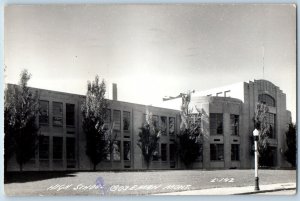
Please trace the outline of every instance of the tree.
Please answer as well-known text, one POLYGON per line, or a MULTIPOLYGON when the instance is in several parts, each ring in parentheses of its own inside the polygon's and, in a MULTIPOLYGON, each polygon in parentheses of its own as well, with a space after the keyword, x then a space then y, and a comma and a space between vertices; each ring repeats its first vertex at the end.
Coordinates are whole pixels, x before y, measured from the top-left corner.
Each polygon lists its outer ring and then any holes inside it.
POLYGON ((147 166, 147 169, 149 169, 150 164, 153 158, 153 156, 158 147, 158 140, 159 142, 161 132, 159 128, 155 125, 154 126, 152 115, 151 113, 147 112, 146 116, 146 120, 140 129, 141 129, 140 133, 139 134, 139 139, 137 144, 141 150, 142 152, 142 154, 147 166))
POLYGON ((268 141, 268 140, 270 133, 270 125, 267 119, 267 115, 269 111, 269 109, 267 105, 263 103, 257 103, 255 113, 254 122, 256 129, 258 129, 260 131, 258 143, 259 161, 259 165, 262 166, 269 166, 270 162, 269 154, 271 153, 270 147, 268 141))
POLYGON ((287 149, 284 154, 286 158, 287 161, 294 167, 296 167, 296 152, 297 154, 296 141, 297 137, 296 136, 296 125, 290 122, 288 130, 286 133, 286 139, 287 149))
POLYGON ((187 168, 190 168, 193 163, 198 158, 199 148, 199 144, 200 144, 202 140, 201 130, 201 115, 200 111, 196 108, 197 109, 197 113, 192 114, 192 110, 189 109, 189 106, 191 97, 191 93, 187 93, 189 94, 182 95, 182 103, 180 115, 181 115, 181 119, 180 132, 177 136, 179 140, 179 149, 178 151, 180 159, 181 159, 187 168))
POLYGON ((4 114, 5 118, 4 126, 5 136, 5 166, 7 166, 7 162, 13 153, 16 155, 16 159, 21 171, 23 170, 23 165, 35 155, 35 151, 38 145, 39 129, 36 123, 36 120, 39 113, 38 96, 37 90, 33 93, 29 88, 27 84, 31 77, 27 70, 23 70, 20 76, 19 86, 10 86, 6 89, 4 114))
POLYGON ((110 132, 107 131, 110 129, 105 128, 104 124, 107 117, 108 101, 105 99, 106 87, 104 80, 103 79, 100 84, 98 74, 92 84, 89 80, 87 87, 86 99, 82 105, 81 108, 83 119, 83 123, 82 127, 84 132, 86 136, 86 153, 90 160, 93 164, 93 170, 95 171, 98 163, 105 159, 108 153, 109 149, 108 150, 109 144, 109 136, 110 132))

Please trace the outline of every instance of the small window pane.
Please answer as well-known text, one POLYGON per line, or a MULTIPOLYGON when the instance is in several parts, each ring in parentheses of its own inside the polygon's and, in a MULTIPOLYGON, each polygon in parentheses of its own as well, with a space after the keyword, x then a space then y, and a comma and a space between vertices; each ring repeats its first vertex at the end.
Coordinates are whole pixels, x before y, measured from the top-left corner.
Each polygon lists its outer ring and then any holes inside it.
POLYGON ((170 161, 175 161, 175 152, 176 154, 175 145, 174 144, 170 144, 169 146, 170 154, 170 161))
POLYGON ((40 110, 39 121, 40 124, 49 124, 49 102, 47 101, 41 101, 43 100, 39 101, 40 110))
POLYGON ((222 144, 210 144, 210 156, 211 160, 222 161, 224 160, 224 145, 222 144))
POLYGON ((166 135, 167 133, 167 117, 163 116, 160 117, 161 123, 160 127, 161 129, 162 135, 166 135))
POLYGON ((115 161, 120 161, 121 159, 121 152, 120 154, 121 149, 120 144, 121 146, 120 141, 114 141, 113 146, 112 154, 114 162, 115 161))
POLYGON ((123 142, 123 146, 124 152, 123 150, 124 155, 123 156, 124 160, 129 161, 130 161, 131 157, 131 148, 130 150, 131 146, 130 148, 130 142, 129 141, 125 141, 123 142))
POLYGON ((63 126, 63 104, 58 102, 53 102, 53 125, 56 126, 63 126))
POLYGON ((211 113, 210 116, 210 135, 222 135, 223 133, 223 114, 215 113, 211 113))
POLYGON ((239 155, 239 145, 237 144, 232 144, 231 147, 231 160, 234 161, 239 161, 240 160, 239 155))
POLYGON ((154 161, 158 161, 159 157, 159 145, 157 142, 156 147, 156 148, 152 155, 152 160, 154 161))
POLYGON ((170 135, 174 135, 175 133, 175 118, 173 117, 169 117, 169 133, 170 135))
POLYGON ((121 128, 121 112, 118 110, 114 110, 113 113, 113 117, 114 129, 116 130, 120 130, 121 128))
POLYGON ((161 144, 161 160, 163 161, 167 161, 167 144, 161 144))
POLYGON ((159 117, 155 115, 152 116, 153 126, 157 128, 159 127, 159 117))
POLYGON ((67 159, 75 159, 75 138, 69 138, 69 136, 66 140, 66 147, 67 151, 66 149, 67 153, 67 159))
POLYGON ((39 140, 39 159, 49 159, 49 137, 47 136, 42 136, 39 140))
POLYGON ((239 135, 239 115, 235 115, 231 114, 230 116, 231 124, 231 134, 234 135, 239 135))
POLYGON ((70 126, 74 126, 75 124, 75 105, 73 104, 66 104, 66 125, 70 126))
POLYGON ((129 131, 130 127, 130 112, 124 111, 123 112, 123 130, 125 131, 129 131))
POLYGON ((63 153, 63 138, 61 137, 53 137, 53 159, 62 159, 63 153))

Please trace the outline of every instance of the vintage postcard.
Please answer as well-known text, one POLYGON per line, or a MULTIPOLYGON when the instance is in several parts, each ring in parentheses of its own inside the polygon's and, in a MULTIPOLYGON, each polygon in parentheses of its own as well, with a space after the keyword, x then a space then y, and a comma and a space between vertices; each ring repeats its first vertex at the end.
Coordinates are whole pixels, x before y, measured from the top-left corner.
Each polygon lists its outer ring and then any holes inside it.
POLYGON ((4 10, 4 78, 5 82, 4 119, 4 188, 7 196, 99 195, 104 196, 127 195, 295 195, 297 187, 296 176, 296 34, 296 4, 134 4, 28 5, 14 5, 6 4, 4 10))

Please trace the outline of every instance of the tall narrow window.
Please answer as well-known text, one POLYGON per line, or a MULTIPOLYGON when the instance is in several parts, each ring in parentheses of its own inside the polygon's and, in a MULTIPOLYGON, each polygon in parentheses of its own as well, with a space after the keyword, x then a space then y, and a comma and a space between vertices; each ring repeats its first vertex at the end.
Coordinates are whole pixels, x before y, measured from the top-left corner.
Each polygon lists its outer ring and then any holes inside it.
POLYGON ((76 166, 76 160, 75 149, 76 151, 75 146, 75 138, 67 137, 66 140, 66 148, 67 164, 67 168, 75 168, 76 166))
POLYGON ((231 144, 231 160, 234 161, 239 161, 240 160, 239 153, 239 144, 231 144))
POLYGON ((123 112, 123 130, 125 131, 129 131, 130 129, 130 112, 124 111, 123 112))
POLYGON ((113 113, 113 117, 114 129, 119 131, 120 129, 121 131, 121 112, 118 110, 114 110, 113 113))
POLYGON ((169 117, 169 135, 174 135, 175 133, 175 118, 173 117, 169 117))
POLYGON ((75 124, 75 105, 73 104, 68 104, 67 102, 66 107, 66 125, 69 126, 74 126, 75 124))
POLYGON ((223 133, 223 114, 217 113, 210 113, 210 135, 222 135, 223 133))
POLYGON ((169 144, 169 149, 170 157, 170 161, 175 161, 175 155, 176 151, 175 148, 175 144, 169 144))
POLYGON ((167 144, 163 143, 161 145, 161 160, 163 161, 167 161, 167 144))
POLYGON ((49 159, 49 138, 48 136, 44 136, 40 138, 39 141, 39 159, 40 159, 44 160, 49 159))
POLYGON ((108 109, 106 111, 106 118, 104 120, 104 127, 105 129, 109 129, 110 128, 111 120, 111 111, 112 110, 108 109))
POLYGON ((160 117, 160 123, 161 121, 160 125, 160 127, 162 134, 163 135, 167 135, 167 117, 163 116, 160 117))
POLYGON ((276 137, 276 114, 271 113, 267 113, 266 116, 267 122, 269 125, 269 132, 268 134, 269 138, 275 139, 276 137))
POLYGON ((56 126, 63 126, 63 104, 59 102, 53 102, 53 125, 56 126))
POLYGON ((224 159, 224 145, 222 144, 210 144, 210 159, 216 161, 223 161, 224 159))
POLYGON ((230 116, 231 126, 231 134, 234 135, 238 136, 239 134, 239 115, 235 115, 231 114, 230 116))
POLYGON ((130 141, 124 141, 123 144, 123 159, 126 161, 130 161, 131 157, 130 141))
POLYGON ((156 148, 152 155, 152 160, 154 161, 158 161, 159 157, 159 145, 157 142, 156 147, 156 148))
POLYGON ((75 159, 75 138, 71 138, 69 137, 67 138, 66 139, 66 151, 67 159, 75 159))
POLYGON ((157 128, 159 127, 159 117, 155 115, 152 116, 153 126, 157 128))
POLYGON ((42 124, 49 124, 49 102, 47 101, 40 100, 39 103, 40 108, 39 123, 42 124))
POLYGON ((120 151, 121 153, 120 141, 116 141, 118 140, 114 141, 113 146, 112 152, 113 160, 116 161, 120 161, 121 159, 121 155, 120 151))
POLYGON ((61 137, 53 137, 53 159, 62 159, 63 157, 63 138, 61 137))

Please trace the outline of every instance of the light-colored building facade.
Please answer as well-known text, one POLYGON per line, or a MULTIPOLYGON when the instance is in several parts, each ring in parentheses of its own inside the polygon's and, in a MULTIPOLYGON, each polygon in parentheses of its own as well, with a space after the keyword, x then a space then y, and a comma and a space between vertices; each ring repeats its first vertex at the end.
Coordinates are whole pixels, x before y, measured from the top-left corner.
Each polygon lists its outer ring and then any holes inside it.
MULTIPOLYGON (((269 140, 273 148, 270 154, 272 165, 279 168, 290 166, 284 159, 283 153, 286 148, 285 143, 285 134, 290 118, 290 112, 286 110, 286 96, 278 87, 266 80, 255 80, 254 82, 240 83, 226 87, 193 93, 190 106, 202 113, 201 126, 203 139, 199 145, 198 158, 192 167, 196 169, 208 169, 253 168, 253 159, 250 137, 254 128, 253 121, 255 106, 258 101, 265 101, 270 110, 268 118, 274 129, 269 140)), ((181 97, 170 101, 165 101, 161 107, 148 106, 114 100, 109 100, 109 117, 106 121, 107 126, 114 121, 114 127, 113 131, 117 136, 112 153, 107 156, 106 160, 98 164, 97 170, 125 170, 129 169, 136 170, 147 168, 140 149, 137 145, 141 126, 145 120, 145 113, 151 112, 156 123, 162 130, 158 148, 149 169, 181 169, 186 168, 176 154, 176 135, 179 134, 181 97)), ((69 170, 90 170, 94 167, 85 153, 86 141, 82 126, 81 105, 85 99, 84 96, 40 89, 32 89, 38 90, 41 110, 38 122, 41 134, 45 137, 41 142, 34 158, 24 165, 24 170, 36 171, 69 170)), ((13 171, 18 171, 18 166, 14 157, 9 161, 8 170, 13 171)))
MULTIPOLYGON (((252 152, 253 148, 250 138, 254 129, 254 124, 253 120, 255 113, 256 103, 263 102, 267 104, 269 111, 267 118, 272 128, 272 132, 268 140, 271 147, 270 158, 270 166, 281 168, 282 167, 290 167, 284 158, 283 152, 287 149, 286 144, 285 133, 288 128, 288 124, 291 123, 291 113, 286 108, 286 96, 279 87, 266 80, 255 80, 248 83, 243 82, 204 91, 197 91, 191 94, 191 102, 190 106, 193 111, 201 111, 202 115, 202 131, 204 136, 203 149, 203 168, 250 168, 254 165, 252 152)), ((161 106, 174 109, 180 109, 181 99, 178 98, 163 102, 161 106)))

